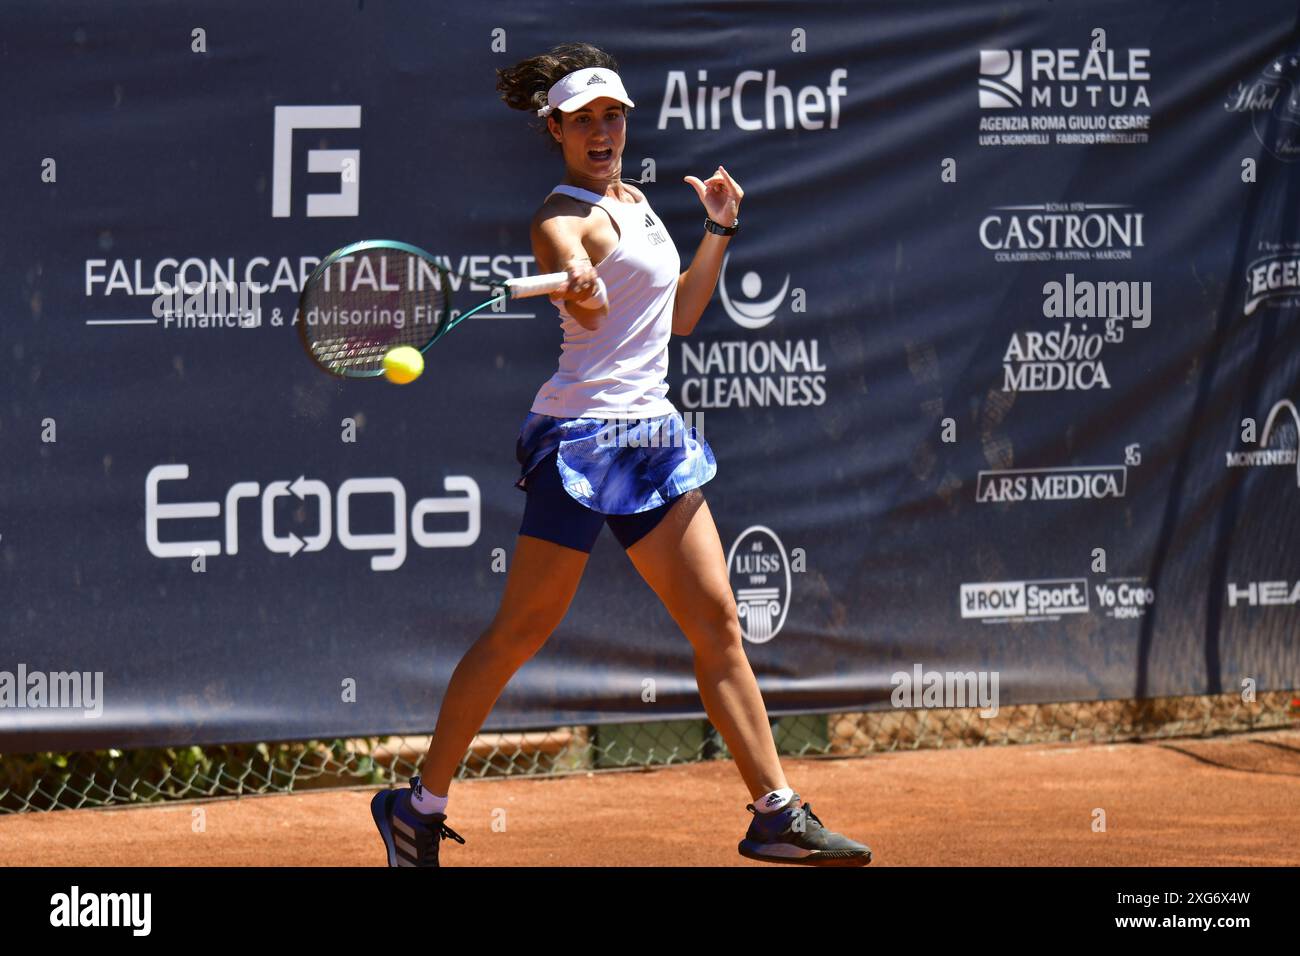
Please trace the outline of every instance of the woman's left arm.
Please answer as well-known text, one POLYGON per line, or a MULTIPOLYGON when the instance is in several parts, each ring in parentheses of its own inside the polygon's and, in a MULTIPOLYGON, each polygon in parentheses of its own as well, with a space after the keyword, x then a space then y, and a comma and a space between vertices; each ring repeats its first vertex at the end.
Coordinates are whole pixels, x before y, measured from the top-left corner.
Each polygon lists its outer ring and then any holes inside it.
MULTIPOLYGON (((713 295, 720 272, 724 253, 732 237, 720 236, 706 231, 689 267, 678 279, 672 320, 672 334, 685 336, 691 333, 713 295)), ((710 218, 721 225, 729 227, 738 217, 739 204, 744 194, 740 187, 723 167, 719 166, 713 176, 705 182, 691 175, 684 178, 696 191, 710 218)))

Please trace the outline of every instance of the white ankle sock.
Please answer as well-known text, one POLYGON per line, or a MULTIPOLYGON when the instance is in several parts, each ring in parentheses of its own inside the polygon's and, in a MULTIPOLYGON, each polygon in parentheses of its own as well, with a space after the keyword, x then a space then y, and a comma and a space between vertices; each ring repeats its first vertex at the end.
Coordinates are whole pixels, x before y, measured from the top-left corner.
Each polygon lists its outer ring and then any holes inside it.
POLYGON ((767 793, 753 802, 755 809, 761 813, 769 813, 778 811, 785 807, 794 797, 794 792, 792 788, 787 787, 767 793))
POLYGON ((418 812, 425 815, 440 814, 445 814, 448 803, 448 796, 435 796, 426 788, 412 780, 412 790, 411 803, 413 808, 418 812))

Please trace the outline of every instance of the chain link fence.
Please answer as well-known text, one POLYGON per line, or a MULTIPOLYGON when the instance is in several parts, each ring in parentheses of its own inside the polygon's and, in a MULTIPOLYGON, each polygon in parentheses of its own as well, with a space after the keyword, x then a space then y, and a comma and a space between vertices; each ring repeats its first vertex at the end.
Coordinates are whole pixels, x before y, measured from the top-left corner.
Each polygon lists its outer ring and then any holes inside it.
MULTIPOLYGON (((323 741, 306 741, 0 756, 0 813, 147 804, 162 801, 290 792, 324 788, 404 783, 418 769, 430 737, 405 736, 323 741)), ((994 717, 981 717, 978 708, 890 710, 786 716, 771 722, 779 753, 796 757, 845 757, 883 751, 1056 742, 1107 743, 1300 727, 1300 695, 1293 691, 1261 693, 1255 701, 1245 703, 1238 694, 1027 705, 1002 708, 994 717)), ((707 720, 682 720, 558 727, 528 732, 480 734, 458 767, 457 780, 517 775, 553 775, 630 769, 730 757, 724 742, 707 720)))

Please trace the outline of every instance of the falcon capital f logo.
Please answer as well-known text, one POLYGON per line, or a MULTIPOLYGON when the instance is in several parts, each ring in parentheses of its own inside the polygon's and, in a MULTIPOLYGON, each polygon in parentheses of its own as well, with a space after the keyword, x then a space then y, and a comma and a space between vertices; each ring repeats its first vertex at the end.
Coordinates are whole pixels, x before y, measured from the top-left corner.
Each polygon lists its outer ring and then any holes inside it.
MULTIPOLYGON (((276 106, 274 114, 274 132, 272 188, 272 215, 278 219, 291 216, 292 190, 293 133, 301 129, 359 129, 361 125, 361 106, 276 106)), ((339 193, 313 193, 307 195, 307 217, 356 217, 359 213, 359 149, 314 149, 307 152, 307 173, 338 173, 340 178, 339 193)))

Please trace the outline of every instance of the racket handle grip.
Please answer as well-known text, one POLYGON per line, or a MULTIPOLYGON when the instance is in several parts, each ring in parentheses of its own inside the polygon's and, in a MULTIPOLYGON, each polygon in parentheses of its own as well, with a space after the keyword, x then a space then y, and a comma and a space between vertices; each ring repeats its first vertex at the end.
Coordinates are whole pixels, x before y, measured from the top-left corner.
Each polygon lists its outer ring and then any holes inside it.
POLYGON ((553 273, 509 279, 504 283, 510 292, 512 298, 527 297, 548 294, 564 287, 568 280, 568 274, 564 272, 553 273))

